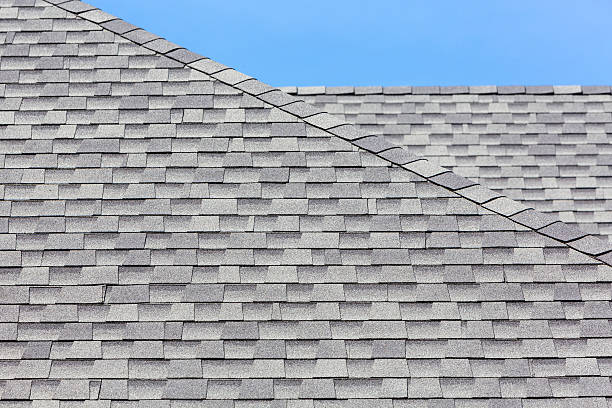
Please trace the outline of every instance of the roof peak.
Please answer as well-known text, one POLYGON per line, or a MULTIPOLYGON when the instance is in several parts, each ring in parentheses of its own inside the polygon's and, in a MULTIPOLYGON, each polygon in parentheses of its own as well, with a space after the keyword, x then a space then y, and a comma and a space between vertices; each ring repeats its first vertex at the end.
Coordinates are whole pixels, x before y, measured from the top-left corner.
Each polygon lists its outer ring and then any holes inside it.
MULTIPOLYGON (((298 98, 206 57, 200 55, 111 15, 79 0, 43 0, 80 17, 94 23, 141 46, 209 76, 221 82, 240 90, 317 128, 328 132, 397 166, 401 167, 474 203, 487 210, 505 217, 542 235, 560 242, 605 264, 612 265, 612 246, 573 227, 508 198, 470 180, 464 178, 445 168, 434 165, 428 159, 414 154, 402 147, 389 142, 381 136, 371 135, 303 101, 298 98)), ((552 88, 552 92, 569 93, 596 91, 588 87, 560 86, 552 88)), ((441 93, 445 87, 401 87, 406 91, 426 93, 441 93)), ((469 91, 481 89, 481 93, 504 93, 504 87, 457 87, 469 91)), ((527 87, 518 87, 517 93, 527 93, 527 87)), ((355 92, 368 87, 349 87, 355 92)), ((300 90, 308 87, 295 88, 299 96, 300 90)), ((372 87, 383 92, 384 87, 372 87)))

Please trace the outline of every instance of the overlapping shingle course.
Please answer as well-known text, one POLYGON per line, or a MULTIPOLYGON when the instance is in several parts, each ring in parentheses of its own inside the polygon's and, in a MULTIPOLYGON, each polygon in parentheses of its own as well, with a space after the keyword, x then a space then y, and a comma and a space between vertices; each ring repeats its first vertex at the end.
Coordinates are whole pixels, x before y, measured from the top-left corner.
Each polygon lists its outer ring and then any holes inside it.
POLYGON ((106 407, 273 406, 482 406, 605 405, 612 394, 610 367, 611 268, 576 239, 567 244, 569 229, 560 223, 542 222, 542 216, 423 159, 371 139, 330 116, 209 59, 198 58, 79 2, 4 0, 0 28, 7 33, 0 58, 6 116, 1 126, 3 193, 0 228, 0 406, 102 406, 106 407), (38 49, 38 39, 62 32, 67 39, 38 49), (54 83, 38 71, 51 58, 54 83), (21 46, 19 58, 3 53, 21 46))

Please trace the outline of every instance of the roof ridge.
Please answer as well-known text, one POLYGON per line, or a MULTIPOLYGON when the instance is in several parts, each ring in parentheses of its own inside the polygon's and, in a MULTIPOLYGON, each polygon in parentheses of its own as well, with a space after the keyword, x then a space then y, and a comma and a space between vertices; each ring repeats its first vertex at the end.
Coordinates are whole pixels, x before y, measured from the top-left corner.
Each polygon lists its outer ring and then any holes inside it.
POLYGON ((524 94, 529 95, 573 95, 578 94, 585 95, 608 94, 612 93, 612 87, 607 85, 588 86, 584 85, 539 85, 535 86, 513 85, 479 85, 477 86, 286 86, 278 88, 289 94, 304 95, 365 95, 372 94, 405 95, 411 94, 418 95, 443 95, 466 94, 481 95, 485 94, 508 95, 524 94))
POLYGON ((349 142, 393 164, 403 168, 472 202, 490 211, 526 227, 542 235, 562 243, 605 264, 612 266, 612 245, 556 219, 550 215, 544 214, 493 191, 477 183, 456 174, 450 170, 433 164, 424 157, 413 154, 403 147, 393 144, 380 136, 367 133, 298 98, 215 61, 186 49, 79 0, 43 0, 125 38, 158 54, 172 59, 259 99, 302 120, 307 123, 349 142))

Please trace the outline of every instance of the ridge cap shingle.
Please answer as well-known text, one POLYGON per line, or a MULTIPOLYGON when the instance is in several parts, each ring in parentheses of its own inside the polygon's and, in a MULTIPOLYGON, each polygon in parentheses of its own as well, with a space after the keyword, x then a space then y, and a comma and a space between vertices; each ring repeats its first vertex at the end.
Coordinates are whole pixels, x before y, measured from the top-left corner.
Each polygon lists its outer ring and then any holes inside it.
MULTIPOLYGON (((237 89, 302 120, 317 128, 340 138, 386 161, 413 173, 466 199, 485 209, 526 227, 541 235, 561 243, 569 248, 587 255, 606 265, 612 266, 612 244, 605 243, 594 252, 589 249, 592 245, 581 245, 577 242, 588 237, 597 238, 582 232, 576 233, 577 228, 559 221, 536 228, 531 218, 541 218, 547 216, 512 199, 494 192, 484 186, 462 177, 447 169, 434 165, 426 157, 413 158, 414 154, 403 146, 393 145, 379 135, 365 135, 352 124, 340 120, 336 117, 318 108, 299 100, 292 95, 206 57, 190 51, 119 18, 110 19, 102 24, 94 11, 99 9, 79 0, 43 0, 52 5, 93 23, 157 54, 178 62, 184 66, 211 76, 221 82, 237 89), (310 108, 307 116, 288 110, 287 106, 299 101, 310 108), (152 37, 149 41, 140 43, 125 35, 137 30, 152 37), (474 186, 494 197, 483 201, 471 195, 474 186), (189 63, 175 54, 183 50, 189 53, 189 63), (354 132, 348 132, 360 135, 352 138, 343 137, 349 128, 354 128, 354 132), (407 154, 383 154, 401 148, 407 154), (533 215, 529 218, 521 218, 520 214, 528 211, 533 215), (262 96, 275 93, 273 98, 262 96), (249 83, 249 87, 237 85, 249 83), (342 133, 333 131, 342 128, 342 133), (368 138, 367 144, 362 140, 368 138)), ((469 93, 487 93, 502 94, 510 92, 523 93, 538 92, 523 87, 469 86, 469 93)), ((588 92, 603 91, 605 87, 586 87, 570 85, 548 87, 555 94, 572 94, 583 93, 585 87, 588 92)), ((406 87, 402 91, 420 94, 434 93, 439 94, 442 87, 406 87)), ((353 92, 384 94, 387 87, 354 87, 353 92)), ((326 87, 316 87, 318 91, 326 92, 326 87)), ((307 87, 306 92, 313 93, 313 87, 307 87)), ((301 87, 296 87, 299 96, 301 87)))

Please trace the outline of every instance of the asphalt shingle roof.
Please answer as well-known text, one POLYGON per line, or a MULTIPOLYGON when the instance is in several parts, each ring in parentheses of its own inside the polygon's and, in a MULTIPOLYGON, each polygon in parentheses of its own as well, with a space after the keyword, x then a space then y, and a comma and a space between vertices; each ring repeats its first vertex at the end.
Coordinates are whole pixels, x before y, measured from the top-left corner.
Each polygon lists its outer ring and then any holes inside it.
POLYGON ((592 252, 592 237, 399 148, 221 64, 189 52, 78 1, 0 0, 0 180, 0 407, 332 407, 475 407, 606 406, 612 394, 610 375, 612 272, 609 248, 603 243, 592 252))
POLYGON ((612 96, 610 86, 489 86, 463 87, 288 87, 284 90, 342 119, 354 124, 369 134, 383 135, 386 140, 406 147, 410 152, 424 156, 433 162, 543 212, 552 213, 565 222, 578 225, 583 230, 609 241, 612 236, 612 96))

